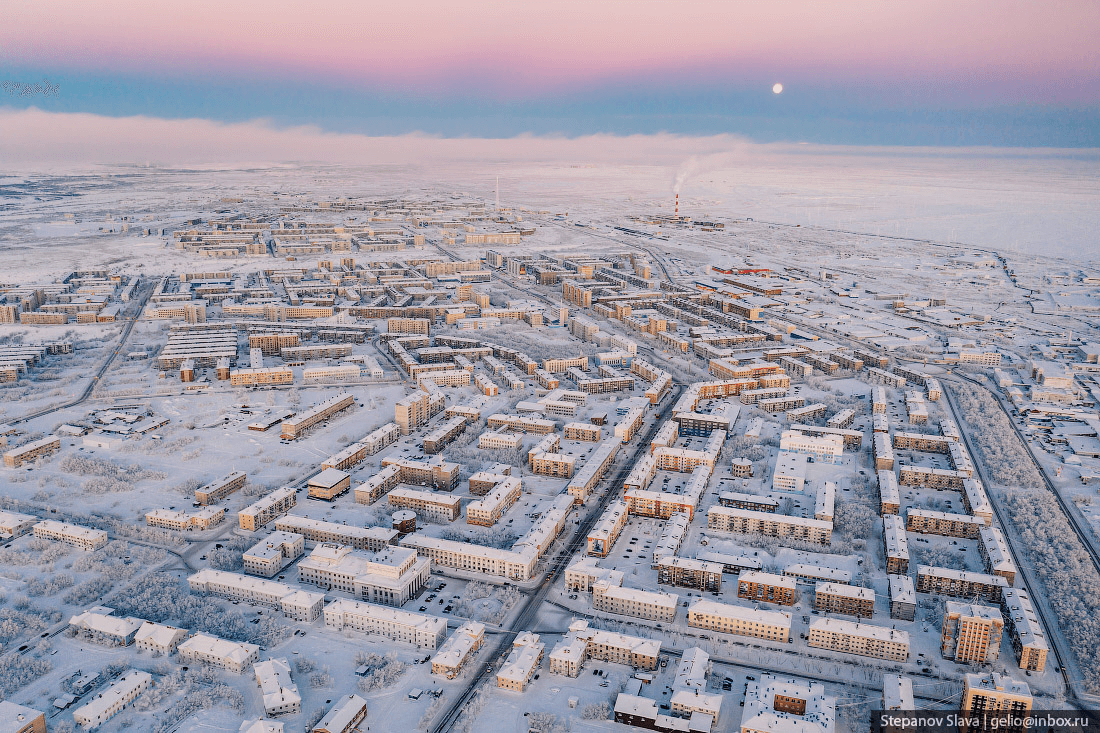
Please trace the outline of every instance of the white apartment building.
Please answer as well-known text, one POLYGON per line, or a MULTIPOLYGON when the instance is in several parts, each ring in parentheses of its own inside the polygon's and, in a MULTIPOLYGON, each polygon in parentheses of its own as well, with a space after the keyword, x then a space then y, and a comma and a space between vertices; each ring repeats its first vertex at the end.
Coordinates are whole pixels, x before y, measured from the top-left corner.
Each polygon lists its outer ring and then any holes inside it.
POLYGON ((412 533, 400 541, 401 546, 414 548, 420 556, 430 558, 434 563, 447 567, 505 577, 514 580, 528 580, 533 573, 538 556, 536 548, 526 548, 507 550, 487 547, 468 543, 423 536, 418 533, 412 533))
POLYGON ((842 436, 829 434, 818 436, 809 436, 793 430, 785 430, 781 435, 780 450, 791 452, 812 455, 817 462, 833 464, 839 463, 843 455, 844 442, 842 436))
POLYGON ((324 618, 326 627, 338 630, 347 628, 370 634, 380 635, 396 641, 412 644, 420 648, 436 649, 446 636, 447 620, 425 614, 410 612, 386 606, 346 599, 338 599, 324 608, 324 618))
POLYGON ((321 616, 324 594, 295 589, 283 583, 235 573, 205 568, 188 577, 189 586, 193 592, 205 593, 272 607, 282 611, 286 617, 301 621, 313 621, 321 616))
POLYGON ((765 536, 780 537, 791 537, 827 545, 831 542, 832 523, 814 519, 720 506, 712 506, 708 511, 708 528, 737 533, 752 534, 758 533, 765 536))
POLYGON ((253 668, 262 695, 265 712, 268 716, 276 716, 286 714, 295 714, 301 712, 301 697, 292 679, 290 666, 286 658, 274 658, 255 664, 253 668))
POLYGON ((467 523, 483 526, 493 526, 519 498, 521 493, 521 483, 520 479, 509 476, 499 483, 480 499, 470 502, 466 508, 466 517, 467 523))
POLYGON ((567 635, 551 652, 548 658, 550 671, 554 673, 574 677, 579 675, 585 661, 591 659, 622 664, 641 670, 654 670, 658 667, 660 652, 660 641, 590 628, 587 620, 580 619, 572 622, 567 635))
POLYGON ((92 551, 106 545, 109 540, 107 532, 77 525, 51 520, 42 520, 33 526, 33 536, 37 538, 63 542, 74 546, 86 551, 92 551))
POLYGON ((808 646, 857 655, 902 662, 908 659, 910 646, 908 632, 864 623, 857 623, 835 618, 817 618, 810 622, 808 646))
POLYGON ((179 531, 200 530, 207 530, 221 523, 224 519, 226 512, 224 507, 205 507, 195 512, 187 512, 164 509, 157 509, 147 513, 145 517, 148 526, 163 528, 179 531))
POLYGON ((267 495, 238 513, 239 525, 243 530, 254 531, 286 513, 296 504, 297 491, 291 487, 283 487, 267 495))
POLYGON ((32 531, 34 525, 39 522, 38 517, 14 512, 0 511, 0 538, 12 539, 32 531))
POLYGON ((153 685, 153 678, 148 672, 131 669, 124 673, 104 692, 99 694, 84 705, 74 710, 74 721, 86 730, 98 727, 120 712, 144 691, 153 685))
POLYGON ((275 575, 287 564, 303 554, 305 541, 302 535, 281 531, 275 531, 242 554, 243 568, 246 573, 270 578, 275 575))
POLYGON ((674 594, 633 589, 614 585, 606 580, 599 580, 593 586, 593 608, 599 611, 658 621, 674 621, 679 596, 674 594))
POLYGON ((789 641, 792 615, 788 612, 754 609, 722 603, 700 598, 696 600, 688 607, 688 626, 737 635, 759 638, 785 643, 789 641))
POLYGON ((481 648, 484 642, 485 625, 474 621, 468 621, 461 626, 448 638, 431 659, 432 673, 444 676, 448 679, 454 679, 458 674, 461 668, 475 651, 481 648))
POLYGON ((498 687, 519 692, 523 692, 535 673, 542 658, 545 647, 544 643, 539 641, 539 635, 529 632, 524 632, 515 639, 512 650, 497 674, 497 681, 498 687))
POLYGON ((308 542, 326 542, 349 546, 359 550, 379 551, 396 542, 399 532, 389 527, 364 527, 316 519, 295 515, 287 515, 276 520, 274 526, 276 530, 301 535, 308 542))
POLYGON ((179 644, 187 638, 187 631, 174 627, 145 621, 135 634, 134 639, 137 648, 144 651, 157 652, 166 656, 176 651, 179 644))
POLYGON ((441 521, 451 522, 459 516, 461 501, 460 497, 443 495, 429 491, 400 487, 389 491, 388 500, 391 507, 395 509, 408 509, 441 521))
POLYGON ((241 642, 234 642, 203 633, 197 633, 178 645, 177 650, 181 662, 199 662, 209 664, 240 674, 258 660, 259 646, 241 642))

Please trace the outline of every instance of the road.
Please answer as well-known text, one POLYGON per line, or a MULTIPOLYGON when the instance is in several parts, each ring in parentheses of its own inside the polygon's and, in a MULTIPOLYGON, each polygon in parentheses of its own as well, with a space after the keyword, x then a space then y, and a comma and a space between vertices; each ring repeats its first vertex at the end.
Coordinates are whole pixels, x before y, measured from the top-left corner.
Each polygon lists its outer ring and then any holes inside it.
POLYGON ((81 404, 89 398, 102 377, 121 351, 140 315, 141 311, 152 293, 152 289, 146 289, 137 307, 135 315, 126 322, 117 345, 90 381, 86 388, 78 398, 69 402, 35 411, 10 421, 12 425, 24 422, 58 411, 81 404))
MULTIPOLYGON (((1021 555, 1016 546, 1012 532, 1005 531, 1005 538, 1018 570, 1019 575, 1023 577, 1029 595, 1033 600, 1048 640, 1062 674, 1069 696, 1079 702, 1083 699, 1095 699, 1077 689, 1076 681, 1068 675, 1066 660, 1074 660, 1073 669, 1076 669, 1076 659, 1066 645, 1066 641, 1059 631, 1057 624, 1050 619, 1053 613, 1049 608, 1045 593, 1035 591, 1044 587, 1035 579, 1031 566, 1021 555)), ((976 453, 967 430, 963 428, 965 423, 950 390, 944 389, 943 394, 955 421, 960 427, 959 432, 970 454, 976 457, 981 454, 976 453)), ((999 502, 989 501, 1002 528, 1006 528, 1014 525, 1007 522, 999 502)), ((974 462, 975 469, 985 486, 992 486, 980 459, 974 462)))
MULTIPOLYGON (((597 511, 590 511, 575 531, 568 545, 549 561, 545 579, 534 594, 529 596, 523 607, 504 632, 496 635, 496 644, 480 658, 490 661, 483 665, 478 661, 478 670, 464 689, 431 730, 435 733, 443 733, 452 727, 482 681, 494 668, 499 669, 500 662, 518 634, 530 628, 533 620, 542 607, 553 585, 554 580, 564 564, 572 560, 574 555, 587 540, 588 533, 601 516, 609 503, 618 495, 618 491, 633 465, 633 461, 620 459, 618 471, 609 480, 605 478, 605 489, 596 507, 597 511)), ((643 447, 649 443, 659 428, 660 421, 655 420, 640 438, 630 454, 630 459, 643 447)), ((679 397, 683 389, 681 384, 665 396, 673 404, 679 397)))

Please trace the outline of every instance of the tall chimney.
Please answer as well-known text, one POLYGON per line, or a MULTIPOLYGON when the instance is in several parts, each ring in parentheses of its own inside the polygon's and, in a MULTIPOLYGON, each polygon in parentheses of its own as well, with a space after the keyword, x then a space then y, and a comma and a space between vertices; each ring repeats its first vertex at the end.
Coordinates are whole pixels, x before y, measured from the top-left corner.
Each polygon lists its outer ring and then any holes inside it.
POLYGON ((674 214, 677 219, 678 217, 678 203, 679 195, 680 194, 676 193, 675 198, 675 212, 674 214))

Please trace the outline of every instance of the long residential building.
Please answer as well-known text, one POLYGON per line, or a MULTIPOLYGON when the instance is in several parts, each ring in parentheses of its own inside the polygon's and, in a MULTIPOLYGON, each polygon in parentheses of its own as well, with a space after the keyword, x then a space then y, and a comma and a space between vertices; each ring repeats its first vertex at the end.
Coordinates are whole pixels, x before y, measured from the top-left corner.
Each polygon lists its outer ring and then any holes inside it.
POLYGON ((907 531, 951 537, 974 539, 978 537, 978 530, 986 525, 981 519, 967 515, 915 508, 909 508, 907 514, 907 531))
POLYGON ((297 439, 306 431, 317 424, 355 405, 355 396, 349 393, 341 393, 309 409, 286 420, 282 424, 282 438, 289 440, 297 439))
POLYGON ((329 468, 341 470, 346 470, 360 463, 368 456, 373 455, 394 442, 400 437, 400 429, 396 422, 389 422, 374 430, 361 440, 352 444, 325 460, 321 465, 322 470, 329 468))
POLYGON ((542 659, 546 643, 541 642, 538 635, 530 632, 524 632, 514 639, 512 650, 498 671, 496 677, 498 687, 518 692, 523 692, 533 677, 542 659))
POLYGON ((873 589, 843 584, 826 582, 816 584, 815 591, 814 609, 822 612, 848 615, 860 618, 871 618, 874 612, 875 596, 873 589))
POLYGON ((521 482, 519 478, 507 477, 481 498, 467 504, 466 511, 467 523, 483 526, 493 526, 519 498, 521 493, 521 482))
POLYGON ((147 513, 145 517, 147 526, 183 531, 197 530, 201 531, 209 529, 221 523, 225 516, 225 509, 220 507, 205 507, 194 512, 187 512, 164 509, 157 509, 147 513))
POLYGON ((460 514, 461 497, 444 495, 430 491, 400 487, 389 491, 388 500, 391 507, 395 509, 408 509, 442 521, 450 522, 456 520, 460 514))
POLYGON ((679 595, 660 592, 646 591, 621 587, 602 579, 593 585, 593 608, 599 611, 658 621, 674 621, 679 595))
POLYGON ((297 491, 292 487, 283 487, 267 495, 239 512, 238 517, 240 529, 255 531, 288 512, 296 505, 297 491))
POLYGON ((268 606, 282 611, 285 616, 296 620, 310 622, 320 617, 324 600, 324 594, 300 590, 279 582, 235 573, 205 568, 188 577, 188 584, 192 591, 268 606))
POLYGON ((939 567, 920 565, 917 570, 917 592, 940 594, 962 598, 983 599, 991 603, 1000 603, 1003 591, 1008 587, 1005 577, 939 567))
POLYGON ((582 505, 595 488, 599 481, 606 473, 614 462, 622 442, 612 439, 607 439, 602 441, 593 451, 587 462, 574 475, 567 486, 567 493, 573 497, 575 505, 582 505))
POLYGON ((660 653, 660 641, 590 628, 588 621, 582 619, 571 622, 568 635, 548 655, 550 672, 576 678, 579 674, 585 661, 592 659, 629 666, 635 669, 654 671, 658 668, 660 653))
POLYGON ((399 533, 390 527, 362 527, 334 522, 314 519, 297 515, 286 515, 275 520, 275 530, 302 535, 306 541, 321 543, 333 543, 349 546, 359 550, 379 551, 390 545, 395 544, 399 533))
POLYGON ((757 571, 749 571, 740 574, 738 581, 738 597, 758 602, 775 603, 781 605, 795 605, 797 591, 796 582, 792 577, 757 571))
POLYGON ((693 588, 708 592, 720 592, 723 569, 723 565, 718 563, 672 555, 666 555, 657 562, 657 571, 658 583, 662 584, 693 588))
POLYGON ((181 662, 210 664, 235 673, 241 674, 258 661, 259 649, 258 645, 241 642, 234 642, 203 633, 196 633, 177 646, 177 651, 181 662))
POLYGON ((82 526, 51 520, 42 520, 33 525, 32 531, 35 538, 62 542, 79 548, 86 551, 92 551, 108 544, 109 538, 107 532, 82 526))
POLYGON ((56 436, 48 436, 37 440, 29 442, 4 453, 4 464, 10 468, 18 468, 24 463, 35 459, 41 456, 49 455, 60 450, 60 438, 56 436))
POLYGON ((243 487, 247 479, 247 473, 235 471, 214 481, 195 491, 195 499, 199 504, 206 505, 215 503, 243 487))
POLYGON ((601 517, 589 532, 587 538, 587 552, 589 556, 605 557, 609 554, 615 542, 628 521, 628 513, 627 506, 624 502, 616 500, 609 503, 601 517))
POLYGON ((813 519, 719 506, 713 506, 707 511, 708 528, 743 534, 761 534, 765 536, 795 538, 826 545, 831 543, 832 523, 813 519))
POLYGON ((485 625, 478 622, 468 620, 452 634, 437 651, 431 659, 432 673, 444 676, 448 679, 454 679, 468 659, 483 646, 485 635, 485 625))
POLYGON ((120 676, 108 689, 92 698, 89 702, 75 709, 73 713, 74 721, 86 730, 96 728, 109 720, 120 712, 143 692, 153 686, 153 678, 149 673, 139 670, 130 669, 120 676))
POLYGON ((423 557, 429 558, 435 563, 445 567, 503 577, 513 580, 527 580, 532 577, 539 554, 533 549, 507 550, 487 547, 464 542, 421 536, 421 533, 413 533, 401 540, 401 546, 412 547, 423 557))
POLYGON ((445 619, 426 614, 404 611, 400 609, 366 602, 346 599, 338 599, 324 607, 324 626, 337 630, 348 629, 382 636, 419 647, 435 650, 446 636, 447 623, 445 619))
POLYGON ((1017 569, 1006 540, 1001 530, 995 527, 984 526, 979 528, 979 537, 978 548, 988 573, 1004 577, 1009 586, 1013 586, 1017 569))
POLYGON ((909 634, 904 631, 864 623, 852 622, 835 618, 817 618, 810 622, 808 644, 812 647, 899 662, 907 661, 910 649, 909 634))
POLYGON ((887 514, 882 517, 883 521, 883 538, 884 556, 886 560, 887 574, 907 574, 909 562, 909 550, 905 525, 899 516, 895 514, 887 514))
POLYGON ((1040 672, 1044 670, 1049 648, 1042 625, 1026 591, 1021 589, 1009 588, 1004 591, 1001 603, 1001 608, 1011 640, 1013 650, 1020 669, 1040 672))
POLYGON ((688 609, 687 625, 694 627, 731 634, 758 638, 785 643, 789 642, 792 615, 787 612, 754 609, 722 603, 700 598, 691 603, 688 609))

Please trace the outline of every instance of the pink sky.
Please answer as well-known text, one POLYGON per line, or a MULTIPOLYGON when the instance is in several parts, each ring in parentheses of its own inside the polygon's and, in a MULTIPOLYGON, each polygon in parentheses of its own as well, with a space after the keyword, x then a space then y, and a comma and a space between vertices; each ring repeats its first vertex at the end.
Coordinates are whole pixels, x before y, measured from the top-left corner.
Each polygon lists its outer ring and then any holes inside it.
POLYGON ((873 84, 883 80, 928 79, 972 93, 1008 88, 1033 101, 1095 102, 1100 57, 1095 35, 1100 25, 1100 3, 987 0, 900 2, 687 2, 564 0, 553 2, 359 2, 340 0, 319 5, 301 0, 269 0, 264 2, 109 0, 7 0, 0 26, 0 62, 25 67, 181 75, 231 73, 275 78, 289 75, 437 94, 460 80, 464 89, 473 83, 502 96, 533 94, 615 80, 679 73, 714 78, 790 81, 792 77, 845 85, 861 80, 873 84))

